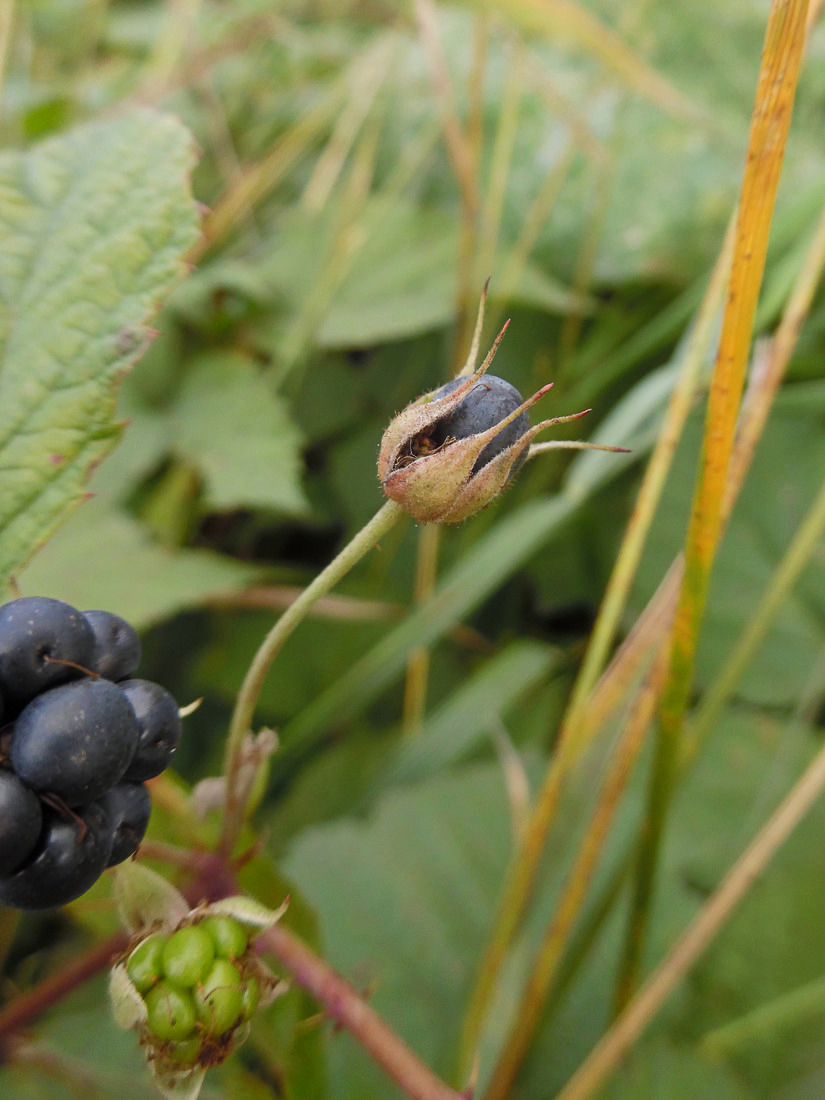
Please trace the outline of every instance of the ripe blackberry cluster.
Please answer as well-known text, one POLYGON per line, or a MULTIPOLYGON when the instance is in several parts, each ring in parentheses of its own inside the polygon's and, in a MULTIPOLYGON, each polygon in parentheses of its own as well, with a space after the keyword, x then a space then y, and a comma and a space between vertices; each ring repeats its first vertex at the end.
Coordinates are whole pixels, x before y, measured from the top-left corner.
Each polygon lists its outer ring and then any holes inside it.
POLYGON ((81 612, 59 600, 32 596, 0 606, 0 904, 29 911, 60 906, 85 893, 106 868, 121 862, 137 851, 150 819, 150 799, 144 781, 161 773, 168 764, 179 741, 181 726, 177 704, 166 690, 152 681, 133 678, 141 657, 141 644, 133 628, 119 616, 105 611, 81 612))

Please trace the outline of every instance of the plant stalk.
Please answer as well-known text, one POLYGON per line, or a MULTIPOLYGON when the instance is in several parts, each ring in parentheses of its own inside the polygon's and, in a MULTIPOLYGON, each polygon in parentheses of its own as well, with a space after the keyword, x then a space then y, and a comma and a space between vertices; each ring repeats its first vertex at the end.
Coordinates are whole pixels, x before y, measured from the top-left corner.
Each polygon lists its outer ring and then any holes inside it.
POLYGON ((711 571, 724 524, 729 470, 757 302, 763 274, 771 222, 804 45, 807 0, 774 0, 770 10, 748 145, 728 295, 708 405, 700 468, 685 547, 685 572, 669 644, 670 666, 660 709, 659 726, 627 936, 615 992, 615 1010, 621 1011, 638 983, 656 881, 659 856, 677 774, 683 722, 690 696, 698 635, 706 605, 711 571))
MULTIPOLYGON (((406 736, 415 736, 419 731, 425 714, 430 663, 430 651, 428 647, 419 647, 409 654, 404 692, 403 717, 403 728, 406 736)), ((433 595, 437 581, 439 550, 441 538, 441 528, 434 524, 426 524, 419 534, 414 597, 416 606, 424 605, 433 595)))
POLYGON ((629 1003, 620 1016, 557 1096, 555 1100, 584 1100, 596 1092, 643 1033, 672 991, 708 947, 771 860, 814 804, 825 786, 825 749, 822 748, 775 812, 729 871, 718 887, 662 963, 629 1003))
POLYGON ((231 853, 243 824, 248 793, 239 789, 239 782, 244 740, 251 727, 256 706, 271 665, 284 643, 317 600, 331 590, 384 535, 406 514, 401 506, 388 500, 371 520, 356 534, 350 542, 303 591, 278 620, 262 642, 248 670, 238 696, 230 725, 225 754, 224 773, 226 780, 226 808, 219 851, 226 857, 231 853))
POLYGON ((684 368, 670 401, 664 425, 646 474, 644 482, 583 663, 566 711, 554 757, 550 763, 521 848, 517 854, 501 900, 495 929, 481 966, 465 1020, 461 1061, 465 1068, 475 1048, 486 1011, 510 941, 528 903, 546 837, 558 803, 562 780, 585 744, 601 724, 592 709, 591 694, 615 632, 679 438, 692 403, 729 270, 733 238, 731 226, 716 263, 692 333, 684 351, 684 368))
POLYGON ((592 880, 616 811, 652 718, 666 669, 666 652, 662 651, 657 657, 641 692, 637 695, 623 728, 590 823, 582 840, 552 917, 545 929, 541 944, 514 1016, 514 1023, 492 1076, 485 1100, 505 1100, 510 1095, 519 1070, 541 1021, 548 993, 557 975, 563 952, 592 880))
POLYGON ((263 949, 276 957, 290 972, 298 983, 320 1001, 329 1017, 352 1034, 396 1084, 413 1100, 461 1100, 460 1094, 449 1087, 428 1068, 357 993, 353 987, 316 955, 296 936, 280 923, 262 932, 257 942, 263 949))

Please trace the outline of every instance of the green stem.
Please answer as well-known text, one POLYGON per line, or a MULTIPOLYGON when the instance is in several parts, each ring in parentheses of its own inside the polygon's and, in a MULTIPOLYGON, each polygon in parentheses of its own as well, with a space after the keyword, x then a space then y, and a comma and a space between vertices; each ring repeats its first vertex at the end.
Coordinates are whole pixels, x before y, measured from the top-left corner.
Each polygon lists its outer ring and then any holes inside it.
POLYGON ((727 701, 731 697, 745 670, 765 638, 771 626, 800 575, 814 554, 825 527, 825 481, 799 526, 772 577, 769 585, 717 677, 705 695, 691 725, 688 739, 683 744, 684 764, 688 763, 702 747, 727 701))
POLYGON ((648 787, 647 810, 636 858, 635 879, 626 936, 613 998, 613 1015, 618 1017, 632 998, 638 981, 655 886, 660 846, 675 784, 681 743, 680 736, 682 710, 667 724, 660 719, 648 787))
POLYGON ((662 651, 649 673, 646 682, 624 724, 590 822, 587 827, 561 892, 552 917, 545 929, 539 950, 533 962, 514 1018, 515 1022, 500 1054, 484 1100, 505 1100, 511 1093, 518 1073, 541 1022, 548 993, 555 978, 571 931, 583 906, 617 809, 649 726, 666 670, 666 652, 662 651))
POLYGON ((812 1017, 820 1019, 825 1005, 825 978, 821 977, 759 1006, 742 1016, 705 1034, 699 1041, 699 1050, 711 1058, 719 1059, 748 1047, 773 1041, 779 1032, 786 1031, 808 1022, 812 1017))
POLYGON ((301 593, 291 606, 284 612, 262 642, 248 670, 237 698, 227 740, 224 769, 226 780, 226 810, 220 850, 226 856, 234 847, 244 819, 248 794, 240 789, 239 779, 244 739, 251 727, 255 709, 271 665, 284 643, 317 600, 331 590, 354 566, 406 513, 397 503, 388 501, 351 541, 301 593))
MULTIPOLYGON (((430 664, 430 648, 421 645, 411 652, 407 661, 407 671, 404 694, 403 727, 405 735, 414 736, 419 732, 426 708, 427 693, 430 664)), ((438 574, 439 551, 441 539, 441 527, 429 523, 421 530, 418 547, 414 596, 415 606, 421 606, 433 597, 438 574)))

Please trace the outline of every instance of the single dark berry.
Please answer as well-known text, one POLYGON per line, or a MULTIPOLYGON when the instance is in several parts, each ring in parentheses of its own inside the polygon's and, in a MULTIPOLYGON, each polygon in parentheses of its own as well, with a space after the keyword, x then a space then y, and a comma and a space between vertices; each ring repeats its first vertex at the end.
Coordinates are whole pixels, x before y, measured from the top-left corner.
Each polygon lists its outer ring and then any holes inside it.
POLYGON ((120 782, 104 794, 99 801, 110 819, 113 835, 113 848, 107 867, 115 866, 132 856, 138 849, 148 826, 151 810, 151 800, 144 783, 120 782))
POLYGON ((40 836, 43 820, 40 800, 32 790, 24 785, 14 773, 5 769, 0 769, 0 876, 5 876, 19 868, 33 851, 40 836))
POLYGON ((0 607, 0 691, 8 699, 20 703, 50 688, 83 675, 90 664, 94 647, 94 635, 92 629, 79 611, 60 601, 41 597, 30 597, 16 600, 0 607))
POLYGON ((78 820, 62 816, 47 806, 44 810, 44 827, 40 840, 29 859, 13 874, 0 878, 0 904, 25 910, 45 909, 64 905, 86 892, 100 876, 108 861, 112 845, 112 835, 108 818, 99 804, 93 803, 76 811, 78 820))
POLYGON ((119 686, 133 708, 139 726, 139 737, 137 750, 124 775, 124 779, 137 782, 151 778, 161 773, 168 765, 180 740, 181 726, 177 704, 169 692, 154 682, 140 679, 122 681, 119 686))
POLYGON ((83 616, 93 631, 95 642, 91 662, 91 670, 107 680, 118 681, 133 676, 139 666, 141 657, 141 645, 139 637, 130 624, 116 614, 100 610, 84 611, 83 616))
POLYGON ((120 687, 106 680, 87 679, 63 685, 40 694, 26 706, 17 719, 11 743, 11 761, 13 769, 22 781, 36 790, 56 794, 72 807, 95 801, 120 780, 133 757, 138 743, 138 724, 133 710, 120 687))
MULTIPOLYGON (((450 438, 460 440, 484 431, 499 423, 523 403, 523 398, 515 387, 500 377, 485 374, 449 417, 438 422, 430 432, 429 441, 433 448, 443 445, 450 438)), ((472 471, 476 473, 494 458, 513 444, 530 429, 529 413, 523 412, 497 435, 480 453, 472 471)), ((446 396, 459 387, 467 379, 456 379, 442 386, 435 394, 435 398, 446 396)))

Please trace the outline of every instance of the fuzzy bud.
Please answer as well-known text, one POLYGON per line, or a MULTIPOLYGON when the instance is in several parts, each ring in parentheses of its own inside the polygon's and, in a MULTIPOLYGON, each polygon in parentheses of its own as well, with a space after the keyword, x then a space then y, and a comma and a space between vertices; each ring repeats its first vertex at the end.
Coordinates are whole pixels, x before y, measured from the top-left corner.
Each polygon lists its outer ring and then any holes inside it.
POLYGON ((489 504, 504 488, 527 457, 529 446, 537 434, 548 427, 586 414, 555 418, 530 427, 527 411, 553 387, 549 383, 524 401, 512 385, 495 376, 484 377, 510 322, 504 325, 480 368, 468 374, 476 353, 484 299, 468 364, 456 380, 422 397, 393 418, 383 437, 378 458, 378 474, 386 496, 403 506, 410 515, 422 522, 459 523, 489 504))
POLYGON ((621 452, 625 449, 564 440, 531 446, 534 437, 549 427, 578 419, 591 410, 549 419, 531 427, 527 411, 553 387, 548 383, 525 401, 512 385, 497 376, 485 376, 510 322, 503 326, 482 364, 474 370, 479 347, 488 284, 484 286, 468 360, 455 380, 422 396, 393 418, 384 434, 379 451, 378 473, 385 495, 403 507, 414 518, 422 522, 460 523, 490 503, 506 486, 529 455, 556 448, 590 449, 621 452))

